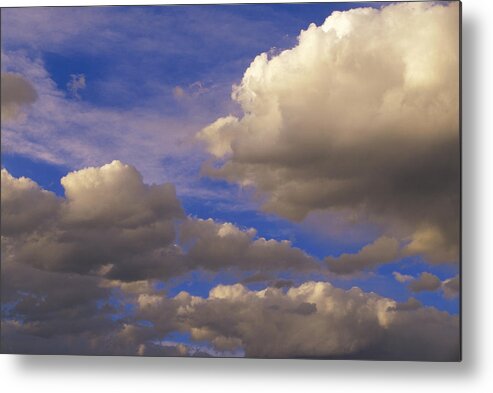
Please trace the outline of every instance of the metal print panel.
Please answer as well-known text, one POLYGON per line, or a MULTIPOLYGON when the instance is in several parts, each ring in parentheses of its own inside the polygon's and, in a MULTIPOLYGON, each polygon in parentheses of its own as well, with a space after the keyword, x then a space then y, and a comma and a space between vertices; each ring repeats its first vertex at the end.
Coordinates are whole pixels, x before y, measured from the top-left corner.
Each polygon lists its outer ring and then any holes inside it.
POLYGON ((460 361, 460 2, 396 2, 285 4, 35 8, 3 8, 1 14, 1 306, 1 349, 3 353, 36 354, 180 356, 447 361, 460 361))

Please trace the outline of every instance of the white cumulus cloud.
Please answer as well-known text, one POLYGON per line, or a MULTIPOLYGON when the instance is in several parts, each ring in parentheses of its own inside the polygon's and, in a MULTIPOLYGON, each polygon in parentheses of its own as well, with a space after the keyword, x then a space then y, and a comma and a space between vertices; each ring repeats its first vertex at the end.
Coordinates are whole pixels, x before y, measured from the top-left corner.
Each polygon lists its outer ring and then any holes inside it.
POLYGON ((241 83, 233 88, 233 97, 243 110, 243 116, 229 116, 218 119, 198 134, 217 163, 204 165, 204 173, 246 186, 252 186, 266 199, 263 209, 299 221, 310 212, 322 209, 349 215, 351 219, 370 220, 380 225, 389 233, 410 241, 408 252, 423 254, 430 262, 452 262, 458 260, 459 204, 459 8, 455 2, 445 4, 414 2, 384 6, 380 9, 362 8, 332 13, 321 26, 311 25, 299 35, 299 42, 295 47, 273 56, 264 53, 256 57, 244 74, 241 83))

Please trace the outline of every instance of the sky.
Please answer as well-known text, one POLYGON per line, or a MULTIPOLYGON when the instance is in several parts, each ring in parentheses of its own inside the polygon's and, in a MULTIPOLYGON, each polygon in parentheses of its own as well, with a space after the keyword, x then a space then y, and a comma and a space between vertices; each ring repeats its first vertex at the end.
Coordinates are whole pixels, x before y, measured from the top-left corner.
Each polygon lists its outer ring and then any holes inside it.
POLYGON ((457 360, 459 356, 459 267, 460 193, 458 4, 453 2, 373 3, 338 3, 117 7, 5 8, 1 10, 2 124, 2 351, 13 353, 67 353, 166 356, 223 356, 457 360))

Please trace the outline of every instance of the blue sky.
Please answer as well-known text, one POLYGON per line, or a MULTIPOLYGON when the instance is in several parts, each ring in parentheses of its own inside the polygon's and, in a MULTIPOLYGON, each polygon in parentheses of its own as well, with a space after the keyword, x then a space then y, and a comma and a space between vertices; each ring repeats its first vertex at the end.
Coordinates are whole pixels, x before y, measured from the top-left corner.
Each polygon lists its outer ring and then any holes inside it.
MULTIPOLYGON (((330 230, 330 223, 339 220, 338 216, 326 211, 311 212, 304 220, 295 221, 261 209, 262 198, 252 190, 220 179, 210 178, 201 173, 201 167, 210 157, 193 136, 222 115, 241 115, 241 107, 231 99, 231 87, 240 82, 246 69, 257 55, 266 52, 273 56, 296 45, 299 32, 312 24, 321 25, 332 12, 367 6, 381 8, 385 3, 368 3, 339 3, 182 6, 2 9, 2 71, 23 75, 34 85, 39 96, 30 113, 15 124, 2 125, 2 165, 15 177, 28 176, 42 187, 62 197, 64 192, 59 180, 69 172, 118 160, 134 165, 148 183, 173 182, 185 211, 190 217, 230 222, 241 228, 256 228, 258 237, 291 241, 293 245, 319 260, 344 253, 354 253, 382 236, 382 225, 366 221, 343 227, 339 232, 330 230), (71 78, 83 76, 84 82, 75 90, 70 88, 71 78)), ((459 298, 446 299, 440 291, 413 293, 393 277, 396 271, 416 277, 422 272, 431 272, 443 281, 458 274, 457 264, 428 264, 421 256, 408 256, 356 277, 329 279, 335 286, 348 289, 354 286, 404 302, 412 295, 426 305, 457 315, 459 308, 459 298)), ((227 274, 209 275, 193 272, 184 280, 177 279, 161 284, 172 297, 184 289, 193 295, 204 296, 217 284, 234 284, 238 278, 227 274)), ((189 342, 189 338, 177 335, 169 340, 189 342)), ((280 275, 301 284, 305 278, 280 275)), ((251 289, 261 289, 263 284, 248 284, 251 289)), ((324 280, 323 275, 311 278, 324 280)))

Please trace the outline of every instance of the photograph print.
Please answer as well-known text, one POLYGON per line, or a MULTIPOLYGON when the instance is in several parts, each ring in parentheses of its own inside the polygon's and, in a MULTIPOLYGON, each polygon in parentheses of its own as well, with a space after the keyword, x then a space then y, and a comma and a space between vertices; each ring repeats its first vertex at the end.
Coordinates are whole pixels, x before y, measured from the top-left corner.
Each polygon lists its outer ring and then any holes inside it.
POLYGON ((1 354, 337 359, 459 362, 461 358, 461 188, 460 57, 461 3, 456 1, 338 2, 312 3, 1 8, 1 354))

